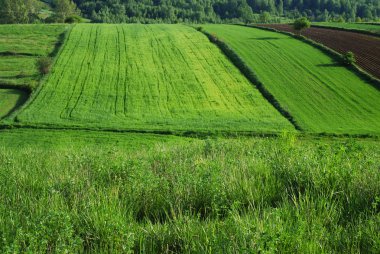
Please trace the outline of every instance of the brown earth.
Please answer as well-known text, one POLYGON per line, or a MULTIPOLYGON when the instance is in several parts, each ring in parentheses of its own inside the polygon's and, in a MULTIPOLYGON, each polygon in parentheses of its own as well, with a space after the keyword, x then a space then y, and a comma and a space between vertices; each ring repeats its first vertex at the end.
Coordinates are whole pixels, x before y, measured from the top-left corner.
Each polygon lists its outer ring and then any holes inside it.
MULTIPOLYGON (((308 38, 324 45, 342 54, 351 51, 354 53, 358 64, 361 68, 379 79, 380 79, 380 38, 378 37, 347 31, 343 31, 324 28, 312 27, 302 32, 302 35, 308 38)), ((259 26, 272 28, 281 31, 296 33, 295 32, 291 25, 279 24, 267 24, 259 26)))

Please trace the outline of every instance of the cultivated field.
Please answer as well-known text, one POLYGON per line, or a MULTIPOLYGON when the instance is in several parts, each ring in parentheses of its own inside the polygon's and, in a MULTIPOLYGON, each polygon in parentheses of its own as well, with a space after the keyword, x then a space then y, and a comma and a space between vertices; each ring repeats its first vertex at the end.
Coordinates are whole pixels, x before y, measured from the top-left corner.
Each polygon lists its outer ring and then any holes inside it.
POLYGON ((299 125, 306 131, 317 132, 340 133, 379 133, 380 127, 380 92, 369 84, 360 79, 356 74, 341 66, 319 50, 305 43, 283 34, 248 27, 227 25, 207 25, 203 27, 209 32, 213 33, 232 47, 257 75, 264 85, 275 97, 283 107, 289 111, 299 125))
POLYGON ((26 124, 43 124, 51 126, 70 126, 96 128, 108 128, 120 130, 136 129, 151 130, 180 130, 189 131, 194 130, 215 131, 219 130, 242 131, 280 131, 286 129, 290 130, 294 127, 275 110, 224 55, 200 33, 189 27, 180 25, 76 25, 68 36, 67 42, 64 46, 51 73, 43 84, 38 94, 29 106, 17 117, 17 121, 26 124))
POLYGON ((337 28, 341 28, 349 30, 354 30, 365 31, 370 32, 376 34, 380 34, 380 22, 379 24, 363 23, 342 23, 332 22, 334 23, 328 22, 315 22, 317 23, 313 23, 313 25, 330 27, 337 28))
MULTIPOLYGON (((195 140, 186 144, 165 143, 151 137, 118 135, 119 145, 116 139, 107 140, 107 133, 98 133, 99 137, 92 141, 90 137, 97 135, 78 132, 62 134, 68 137, 73 134, 72 142, 61 147, 42 146, 43 141, 16 147, 1 137, 20 138, 27 140, 22 133, 0 133, 0 166, 0 253, 7 253, 132 253, 244 253, 248 250, 259 250, 271 253, 279 251, 290 253, 378 253, 380 249, 378 244, 380 219, 379 210, 380 178, 378 171, 380 163, 379 142, 344 140, 300 140, 293 136, 273 139, 243 139, 195 140), (150 146, 144 148, 138 143, 141 139, 149 140, 150 146), (73 137, 87 136, 87 143, 73 137)), ((58 144, 63 136, 60 132, 32 131, 29 136, 43 137, 46 133, 50 142, 58 144)))
MULTIPOLYGON (((354 53, 357 60, 357 64, 363 69, 380 80, 380 37, 378 37, 347 31, 341 31, 325 28, 312 27, 302 32, 302 35, 326 46, 342 54, 350 51, 354 53)), ((272 24, 270 25, 262 25, 262 26, 274 28, 281 31, 291 32, 295 32, 293 28, 289 25, 272 24)))
POLYGON ((40 78, 36 65, 37 57, 46 56, 53 53, 56 44, 59 40, 59 36, 64 33, 68 26, 62 25, 0 25, 0 87, 5 85, 10 86, 18 86, 27 87, 31 89, 35 88, 40 78))

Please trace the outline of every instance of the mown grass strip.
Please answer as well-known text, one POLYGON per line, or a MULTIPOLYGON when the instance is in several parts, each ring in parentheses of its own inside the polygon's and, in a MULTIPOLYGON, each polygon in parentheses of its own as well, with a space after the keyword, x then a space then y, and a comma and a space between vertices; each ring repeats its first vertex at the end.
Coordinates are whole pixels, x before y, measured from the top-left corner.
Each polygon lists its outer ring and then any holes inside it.
POLYGON ((312 26, 315 27, 327 28, 346 31, 350 31, 380 37, 380 25, 378 24, 372 23, 339 23, 333 22, 335 23, 329 22, 318 22, 316 23, 312 23, 312 26))

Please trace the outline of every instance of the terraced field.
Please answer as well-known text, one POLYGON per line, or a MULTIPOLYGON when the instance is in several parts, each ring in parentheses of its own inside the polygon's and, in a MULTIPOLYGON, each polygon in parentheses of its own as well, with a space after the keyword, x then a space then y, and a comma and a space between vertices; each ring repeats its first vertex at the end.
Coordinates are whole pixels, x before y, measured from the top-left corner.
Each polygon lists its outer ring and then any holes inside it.
POLYGON ((279 131, 285 129, 293 129, 292 125, 271 106, 254 87, 205 36, 189 27, 180 25, 87 25, 75 25, 62 50, 52 71, 39 93, 28 107, 17 117, 17 121, 26 124, 36 124, 119 129, 170 130, 197 130, 270 131, 279 131))
POLYGON ((214 33, 231 46, 256 73, 267 89, 271 92, 284 108, 288 110, 303 129, 312 132, 345 133, 380 133, 380 92, 362 80, 354 73, 336 63, 328 56, 311 46, 286 35, 247 27, 227 25, 208 25, 203 27, 209 32, 214 33))

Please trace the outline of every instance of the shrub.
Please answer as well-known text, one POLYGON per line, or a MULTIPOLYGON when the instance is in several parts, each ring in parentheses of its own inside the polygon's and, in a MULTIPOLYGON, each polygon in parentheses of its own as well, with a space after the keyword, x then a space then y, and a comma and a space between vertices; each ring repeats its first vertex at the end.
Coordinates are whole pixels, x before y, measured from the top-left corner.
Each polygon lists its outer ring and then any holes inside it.
POLYGON ((293 24, 293 28, 300 33, 298 34, 301 35, 301 32, 303 29, 310 28, 311 24, 309 20, 305 17, 301 18, 300 18, 296 20, 295 21, 293 24))
POLYGON ((76 23, 80 23, 82 22, 82 18, 80 16, 76 15, 70 15, 72 16, 68 16, 64 21, 66 23, 71 23, 69 24, 76 23))
POLYGON ((349 66, 354 64, 356 61, 355 56, 353 52, 350 51, 342 55, 342 61, 344 64, 349 66))
POLYGON ((51 67, 52 63, 52 59, 49 57, 42 57, 38 59, 36 64, 38 71, 39 69, 40 74, 44 75, 50 72, 51 67))

